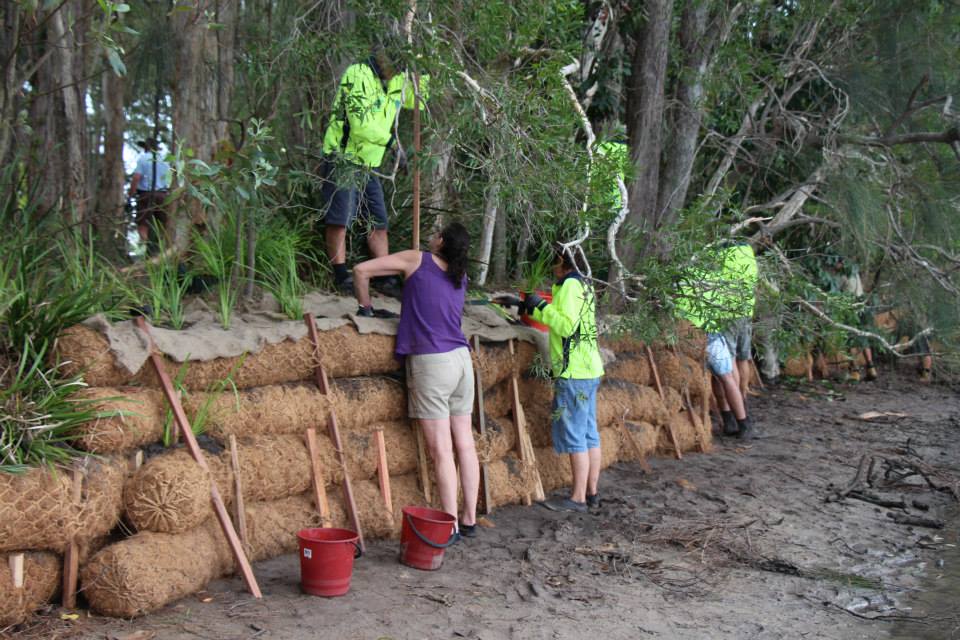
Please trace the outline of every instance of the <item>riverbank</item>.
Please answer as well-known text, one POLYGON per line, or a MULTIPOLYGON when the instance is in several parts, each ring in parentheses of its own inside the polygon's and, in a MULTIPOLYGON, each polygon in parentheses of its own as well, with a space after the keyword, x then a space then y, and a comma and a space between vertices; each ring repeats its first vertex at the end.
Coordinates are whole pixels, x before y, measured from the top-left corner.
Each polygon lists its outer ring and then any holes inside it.
POLYGON ((784 385, 764 391, 750 406, 765 437, 749 446, 719 439, 713 453, 650 461, 650 475, 634 463, 618 463, 601 478, 603 506, 592 515, 561 515, 541 508, 512 507, 496 511, 478 537, 451 548, 442 570, 426 574, 396 564, 396 542, 376 542, 357 565, 350 594, 330 601, 299 594, 297 557, 283 557, 255 566, 265 598, 251 601, 238 579, 214 582, 207 591, 138 620, 126 621, 91 618, 63 622, 54 611, 23 636, 70 638, 286 638, 555 638, 849 638, 910 637, 911 629, 927 638, 949 638, 957 623, 954 611, 913 607, 957 534, 904 522, 945 519, 956 502, 946 489, 960 467, 960 395, 948 387, 887 378, 875 383, 784 385), (920 471, 889 485, 884 483, 909 470, 920 471))

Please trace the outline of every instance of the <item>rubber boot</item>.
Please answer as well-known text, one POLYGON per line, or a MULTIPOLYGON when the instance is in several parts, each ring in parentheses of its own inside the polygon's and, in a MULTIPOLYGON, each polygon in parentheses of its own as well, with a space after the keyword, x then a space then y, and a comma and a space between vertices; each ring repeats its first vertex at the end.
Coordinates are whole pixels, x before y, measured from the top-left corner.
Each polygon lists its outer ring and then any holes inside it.
POLYGON ((723 423, 722 434, 725 436, 737 436, 741 430, 732 411, 721 411, 721 415, 723 423))

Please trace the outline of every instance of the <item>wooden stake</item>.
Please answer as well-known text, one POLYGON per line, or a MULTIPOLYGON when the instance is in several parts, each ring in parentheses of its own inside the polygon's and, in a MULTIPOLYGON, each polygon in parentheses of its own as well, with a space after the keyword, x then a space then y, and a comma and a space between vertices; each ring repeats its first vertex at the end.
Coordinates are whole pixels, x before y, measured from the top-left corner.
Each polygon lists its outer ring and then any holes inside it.
POLYGON ((304 314, 304 320, 307 327, 313 349, 314 357, 317 364, 314 370, 315 381, 321 393, 326 396, 329 392, 329 385, 327 375, 320 358, 319 347, 319 338, 314 318, 312 314, 308 312, 304 314))
MULTIPOLYGON (((519 395, 518 375, 514 372, 511 379, 512 397, 512 405, 515 425, 517 433, 518 455, 521 462, 532 467, 534 480, 533 498, 540 502, 546 498, 533 446, 526 428, 525 417, 519 395)), ((508 343, 511 356, 515 356, 514 340, 510 339, 508 343)), ((527 493, 524 500, 527 505, 532 504, 531 494, 527 493)))
POLYGON ((237 442, 234 434, 230 434, 228 440, 232 470, 234 478, 234 490, 235 494, 234 505, 234 511, 235 521, 242 544, 246 547, 249 539, 247 529, 240 463, 237 442))
POLYGON ((143 465, 144 457, 143 450, 139 449, 131 456, 130 465, 134 471, 138 470, 143 465))
POLYGON ((374 431, 374 437, 377 449, 378 461, 377 467, 380 490, 386 507, 391 516, 393 515, 391 487, 384 434, 383 429, 378 429, 374 431))
MULTIPOLYGON (((477 414, 478 418, 477 423, 479 432, 482 437, 486 433, 484 390, 481 368, 477 366, 474 371, 476 392, 477 414)), ((488 484, 488 463, 480 463, 480 492, 478 509, 481 514, 488 515, 492 512, 492 502, 490 496, 488 484)), ((480 340, 478 335, 473 335, 473 341, 474 351, 479 363, 481 356, 480 340)))
POLYGON ((415 422, 413 426, 417 443, 418 463, 418 469, 421 485, 425 500, 428 504, 432 504, 432 498, 431 483, 425 444, 422 428, 419 422, 415 422))
POLYGON ((652 470, 639 444, 630 430, 628 425, 632 424, 625 420, 621 420, 620 425, 628 442, 630 443, 637 456, 637 460, 643 470, 647 474, 651 474, 652 470))
POLYGON ((23 589, 24 585, 24 561, 25 555, 21 552, 8 555, 8 563, 12 577, 13 588, 18 589, 23 589))
POLYGON ((682 459, 682 453, 675 433, 670 422, 667 422, 665 426, 671 441, 673 447, 675 452, 675 458, 679 460, 682 459))
MULTIPOLYGON (((71 609, 76 608, 76 599, 79 564, 79 549, 75 539, 70 540, 65 550, 62 580, 62 603, 64 608, 71 609)), ((75 463, 72 472, 71 497, 74 507, 79 511, 82 506, 82 494, 83 472, 79 463, 75 463)))
POLYGON ((688 388, 684 385, 682 396, 683 407, 688 416, 691 427, 693 428, 700 452, 708 452, 710 449, 703 432, 702 425, 698 417, 694 411, 690 397, 688 388))
MULTIPOLYGON (((188 420, 160 357, 157 353, 148 326, 142 316, 136 319, 137 326, 146 334, 150 343, 150 361, 159 379, 165 396, 172 409, 174 417, 180 428, 190 454, 202 469, 209 470, 209 466, 199 447, 188 420)), ((260 599, 262 595, 251 566, 235 530, 215 481, 211 473, 211 500, 215 513, 247 588, 254 597, 260 599)))
POLYGON ((657 391, 662 400, 665 399, 665 394, 661 382, 656 364, 653 355, 652 351, 649 345, 645 345, 646 352, 657 391))
POLYGON ((355 531, 358 535, 361 552, 366 552, 365 544, 353 492, 345 455, 343 449, 335 410, 331 407, 329 418, 329 434, 342 468, 343 478, 343 490, 344 502, 355 531))
POLYGON ((419 73, 413 72, 414 86, 413 138, 414 152, 413 164, 412 205, 412 250, 419 250, 420 246, 420 176, 419 157, 421 150, 420 101, 419 96, 419 73))
POLYGON ((322 468, 319 458, 319 449, 317 443, 317 434, 315 428, 309 428, 306 433, 309 455, 311 460, 315 505, 318 510, 321 520, 322 527, 331 527, 331 521, 330 510, 322 468))
POLYGON ((752 358, 750 361, 752 368, 754 374, 757 380, 759 386, 761 390, 765 390, 765 386, 763 382, 762 378, 754 360, 752 358))

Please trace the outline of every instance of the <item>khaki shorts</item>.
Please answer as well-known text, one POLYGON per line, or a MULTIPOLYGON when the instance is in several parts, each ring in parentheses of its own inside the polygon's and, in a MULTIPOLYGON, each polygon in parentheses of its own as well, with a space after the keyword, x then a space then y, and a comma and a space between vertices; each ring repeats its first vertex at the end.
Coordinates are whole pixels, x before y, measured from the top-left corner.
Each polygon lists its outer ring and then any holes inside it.
POLYGON ((474 398, 474 378, 470 353, 465 346, 452 351, 443 353, 405 356, 406 365, 409 417, 419 419, 443 419, 452 416, 468 415, 472 413, 474 398))

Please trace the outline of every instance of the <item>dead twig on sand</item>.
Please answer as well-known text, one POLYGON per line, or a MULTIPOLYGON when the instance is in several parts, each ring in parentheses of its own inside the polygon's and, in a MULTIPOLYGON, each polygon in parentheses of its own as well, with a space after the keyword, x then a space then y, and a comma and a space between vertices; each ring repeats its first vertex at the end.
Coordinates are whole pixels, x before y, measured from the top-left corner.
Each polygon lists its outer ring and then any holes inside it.
MULTIPOLYGON (((910 446, 909 442, 902 448, 869 452, 862 455, 855 476, 845 488, 839 489, 832 485, 828 485, 829 495, 824 499, 828 502, 841 501, 849 496, 863 500, 870 495, 868 488, 887 489, 904 485, 906 480, 918 475, 926 484, 932 490, 949 494, 954 500, 960 502, 960 481, 952 472, 926 464, 910 446)), ((895 503, 894 508, 906 508, 895 503)), ((889 506, 867 499, 883 506, 889 506)))

